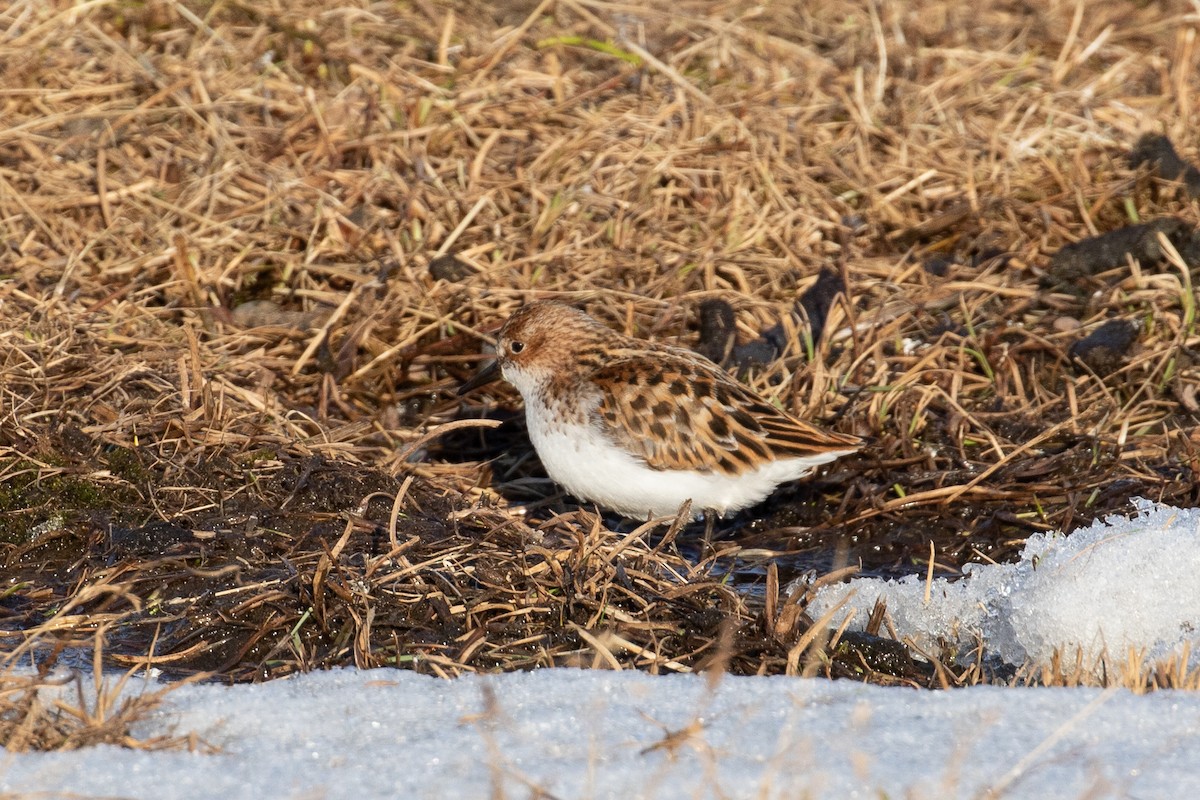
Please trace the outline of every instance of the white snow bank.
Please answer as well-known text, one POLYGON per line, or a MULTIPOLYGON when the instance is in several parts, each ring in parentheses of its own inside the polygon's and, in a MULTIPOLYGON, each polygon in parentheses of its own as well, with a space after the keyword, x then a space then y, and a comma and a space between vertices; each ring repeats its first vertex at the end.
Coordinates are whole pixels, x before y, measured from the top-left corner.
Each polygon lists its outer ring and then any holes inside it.
POLYGON ((899 635, 936 652, 939 640, 969 651, 981 637, 986 651, 1012 665, 1048 663, 1056 649, 1072 663, 1077 652, 1082 654, 1084 668, 1098 668, 1102 657, 1110 668, 1123 664, 1131 653, 1153 661, 1186 652, 1200 655, 1200 514, 1199 509, 1177 509, 1137 499, 1133 519, 1111 517, 1068 535, 1036 534, 1028 539, 1018 564, 965 566, 963 580, 934 580, 929 604, 925 604, 925 580, 915 576, 895 581, 863 578, 819 590, 809 612, 818 618, 852 592, 846 606, 835 614, 836 621, 855 613, 851 629, 861 629, 879 597, 884 600, 899 635))
POLYGON ((1002 796, 1007 800, 1023 798, 1200 797, 1200 695, 1170 690, 1140 697, 1123 690, 977 688, 933 692, 788 677, 724 678, 714 690, 702 677, 556 669, 445 681, 396 670, 345 669, 248 686, 190 685, 168 694, 165 707, 139 731, 144 735, 194 731, 222 749, 218 754, 128 751, 109 746, 53 754, 0 754, 0 794, 28 797, 115 797, 154 800, 297 798, 647 798, 930 798, 1002 796))

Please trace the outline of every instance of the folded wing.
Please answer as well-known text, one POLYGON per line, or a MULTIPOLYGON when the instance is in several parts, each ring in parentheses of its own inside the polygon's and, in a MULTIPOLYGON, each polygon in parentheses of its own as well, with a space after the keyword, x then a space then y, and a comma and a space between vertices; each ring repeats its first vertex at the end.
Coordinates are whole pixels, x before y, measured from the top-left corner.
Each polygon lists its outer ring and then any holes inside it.
POLYGON ((777 459, 814 456, 857 449, 861 441, 857 437, 826 432, 776 408, 719 370, 688 355, 676 355, 671 348, 662 348, 653 370, 647 370, 645 359, 613 359, 597 370, 592 379, 602 395, 593 417, 613 442, 657 469, 693 470, 737 475, 777 459))

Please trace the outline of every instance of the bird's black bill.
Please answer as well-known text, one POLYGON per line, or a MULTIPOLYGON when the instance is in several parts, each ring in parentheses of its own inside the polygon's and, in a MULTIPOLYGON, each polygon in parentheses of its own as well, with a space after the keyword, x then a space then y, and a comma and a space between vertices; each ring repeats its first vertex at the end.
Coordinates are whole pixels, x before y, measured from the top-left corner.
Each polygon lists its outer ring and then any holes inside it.
POLYGON ((455 395, 462 397, 477 388, 495 380, 500 375, 500 367, 499 360, 495 359, 487 366, 482 369, 460 386, 455 395))

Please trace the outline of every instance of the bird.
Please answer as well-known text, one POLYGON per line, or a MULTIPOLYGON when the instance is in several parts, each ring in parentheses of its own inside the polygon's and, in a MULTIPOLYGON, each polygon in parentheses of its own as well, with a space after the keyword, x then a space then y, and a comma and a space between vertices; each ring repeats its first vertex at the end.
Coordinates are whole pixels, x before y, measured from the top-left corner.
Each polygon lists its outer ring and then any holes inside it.
POLYGON ((572 495, 632 519, 677 515, 685 501, 690 501, 694 519, 709 512, 722 516, 760 503, 779 486, 805 476, 817 466, 857 451, 863 443, 857 436, 825 431, 780 409, 703 356, 690 350, 619 334, 575 307, 552 301, 536 301, 518 308, 498 333, 495 361, 459 387, 460 397, 500 375, 523 397, 529 437, 549 477, 572 495))

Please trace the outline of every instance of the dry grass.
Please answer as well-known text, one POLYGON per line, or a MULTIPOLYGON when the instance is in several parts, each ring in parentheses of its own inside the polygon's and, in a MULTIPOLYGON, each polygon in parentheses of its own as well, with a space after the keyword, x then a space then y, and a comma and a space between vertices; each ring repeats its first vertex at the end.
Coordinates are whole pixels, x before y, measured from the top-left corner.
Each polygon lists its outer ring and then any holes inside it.
MULTIPOLYGON (((246 680, 341 663, 396 664, 439 674, 569 663, 647 669, 885 675, 876 667, 837 669, 837 645, 804 615, 803 599, 779 596, 780 573, 844 560, 877 572, 924 571, 932 539, 940 574, 971 560, 1012 558, 1030 530, 1073 528, 1140 495, 1191 507, 1199 503, 1194 265, 1174 254, 1065 273, 1051 259, 1066 243, 1166 214, 1197 223, 1191 197, 1127 159, 1143 132, 1167 133, 1193 162, 1196 16, 1187 4, 1076 3, 1040 10, 1018 4, 704 3, 359 3, 17 2, 0 11, 0 264, 0 531, 10 586, 1 599, 3 648, 21 654, 40 641, 92 645, 100 632, 113 662, 246 680), (622 538, 554 494, 522 440, 514 395, 500 386, 466 405, 451 391, 474 369, 490 333, 516 305, 535 297, 563 297, 628 333, 691 344, 701 302, 732 303, 743 340, 781 321, 791 334, 789 350, 744 378, 793 411, 872 439, 867 452, 730 525, 715 546, 662 527, 622 538), (787 312, 826 266, 848 286, 816 344, 787 312), (1077 343, 1112 318, 1132 321, 1137 340, 1095 361, 1077 343), (768 575, 765 594, 737 591, 748 570, 768 575)), ((939 664, 931 671, 900 667, 898 681, 934 686, 988 678, 939 664)))
POLYGON ((187 748, 195 750, 205 747, 194 735, 141 737, 134 735, 133 726, 159 707, 164 696, 181 683, 139 693, 125 692, 132 674, 127 672, 116 681, 109 681, 104 674, 101 646, 96 644, 90 685, 86 685, 80 673, 69 670, 54 670, 61 649, 41 658, 36 672, 5 670, 0 675, 0 746, 10 753, 33 751, 65 751, 101 744, 107 744, 134 749, 155 750, 187 748))

